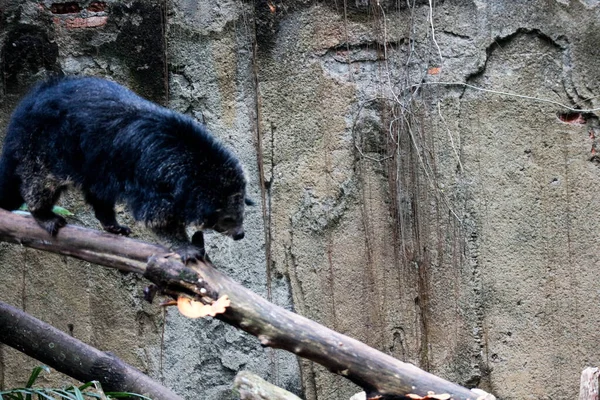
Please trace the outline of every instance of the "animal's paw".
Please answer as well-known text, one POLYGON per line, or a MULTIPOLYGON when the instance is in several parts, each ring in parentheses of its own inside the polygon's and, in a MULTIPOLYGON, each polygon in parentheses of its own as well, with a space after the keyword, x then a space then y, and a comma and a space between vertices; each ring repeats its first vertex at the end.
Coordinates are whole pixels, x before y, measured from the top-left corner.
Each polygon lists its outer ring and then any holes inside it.
POLYGON ((126 226, 118 225, 111 225, 107 226, 104 226, 105 231, 115 234, 119 235, 128 236, 131 234, 131 229, 126 226))
POLYGON ((56 215, 48 218, 40 219, 36 219, 39 225, 45 230, 52 236, 56 236, 60 228, 64 227, 68 223, 63 217, 56 215))
POLYGON ((210 261, 206 253, 205 249, 196 246, 189 244, 173 249, 181 258, 183 263, 188 264, 189 262, 200 261, 210 261))

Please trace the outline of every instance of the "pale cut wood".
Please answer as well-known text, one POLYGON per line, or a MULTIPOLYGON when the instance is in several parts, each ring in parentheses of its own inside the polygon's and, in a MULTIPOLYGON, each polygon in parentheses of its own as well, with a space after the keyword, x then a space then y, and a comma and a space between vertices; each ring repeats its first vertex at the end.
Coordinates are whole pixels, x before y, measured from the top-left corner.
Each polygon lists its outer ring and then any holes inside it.
POLYGON ((588 367, 583 370, 581 376, 580 383, 580 387, 579 400, 599 400, 599 393, 600 391, 599 386, 600 372, 599 368, 595 367, 588 367))
POLYGON ((355 394, 348 400, 366 400, 366 393, 364 392, 360 392, 355 394))
POLYGON ((240 371, 236 376, 234 383, 234 389, 239 395, 241 400, 301 400, 298 396, 268 382, 256 375, 247 371, 240 371))

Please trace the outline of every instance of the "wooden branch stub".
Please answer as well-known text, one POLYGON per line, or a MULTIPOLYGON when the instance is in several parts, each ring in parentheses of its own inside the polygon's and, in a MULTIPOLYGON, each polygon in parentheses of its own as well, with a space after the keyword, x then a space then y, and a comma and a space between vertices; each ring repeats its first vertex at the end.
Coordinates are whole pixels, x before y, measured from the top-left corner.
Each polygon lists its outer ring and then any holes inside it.
POLYGON ((599 394, 600 390, 599 385, 600 373, 600 369, 595 367, 588 367, 583 370, 581 376, 580 383, 580 387, 579 400, 599 400, 600 395, 599 394))
POLYGON ((477 400, 497 400, 495 396, 481 389, 477 388, 474 388, 470 390, 479 396, 478 397, 477 400))
MULTIPOLYGON (((149 259, 143 276, 158 286, 159 290, 163 290, 169 294, 174 293, 182 293, 197 297, 205 303, 208 304, 219 298, 219 293, 211 287, 203 277, 200 268, 194 269, 184 265, 178 257, 152 255, 149 259)), ((193 266, 203 265, 205 263, 198 262, 189 264, 193 266)))
POLYGON ((236 376, 234 383, 234 391, 237 391, 241 400, 301 400, 299 397, 287 391, 264 380, 258 376, 247 371, 240 371, 236 376))

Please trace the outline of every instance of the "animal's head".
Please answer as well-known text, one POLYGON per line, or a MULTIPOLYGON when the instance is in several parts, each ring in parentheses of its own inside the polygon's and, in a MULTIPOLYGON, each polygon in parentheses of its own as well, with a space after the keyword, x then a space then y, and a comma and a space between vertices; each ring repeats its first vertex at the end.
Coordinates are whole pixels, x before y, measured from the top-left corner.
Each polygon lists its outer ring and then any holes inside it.
POLYGON ((229 236, 234 240, 240 240, 244 238, 245 234, 243 226, 244 214, 245 205, 252 205, 254 204, 250 199, 246 198, 244 192, 240 192, 227 196, 223 203, 221 208, 217 208, 205 221, 205 228, 210 229, 223 234, 229 236))
POLYGON ((240 240, 244 238, 245 234, 243 225, 244 221, 244 213, 246 205, 254 205, 254 202, 246 197, 245 190, 245 178, 240 178, 233 187, 228 185, 211 185, 211 190, 206 187, 195 196, 195 203, 193 207, 197 210, 193 216, 195 220, 187 221, 202 230, 212 230, 230 237, 234 240, 240 240))
POLYGON ((186 144, 182 151, 187 153, 186 162, 184 168, 189 173, 181 180, 182 184, 181 198, 185 198, 186 208, 192 211, 186 211, 186 223, 195 225, 202 230, 213 230, 237 240, 244 238, 244 230, 243 225, 245 205, 253 203, 246 199, 246 175, 241 164, 231 151, 213 138, 204 127, 193 122, 185 120, 189 123, 187 127, 192 133, 188 134, 186 144))

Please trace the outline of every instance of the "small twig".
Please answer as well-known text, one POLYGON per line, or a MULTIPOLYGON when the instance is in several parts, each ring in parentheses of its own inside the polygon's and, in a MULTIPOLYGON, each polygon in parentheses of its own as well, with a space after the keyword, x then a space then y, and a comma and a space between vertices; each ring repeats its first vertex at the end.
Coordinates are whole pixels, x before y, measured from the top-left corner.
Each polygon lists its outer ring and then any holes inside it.
POLYGON ((433 5, 432 0, 429 0, 429 17, 432 35, 432 40, 436 47, 437 48, 440 60, 440 67, 444 66, 443 65, 443 58, 441 52, 441 50, 436 40, 435 35, 435 31, 433 19, 433 5))
POLYGON ((442 122, 444 125, 448 134, 450 140, 451 146, 456 156, 457 160, 461 173, 464 172, 464 169, 458 152, 455 145, 452 134, 442 114, 441 109, 440 102, 438 102, 437 105, 438 113, 442 122))
POLYGON ((580 389, 579 396, 578 400, 599 400, 600 396, 600 391, 599 382, 600 372, 599 368, 595 367, 586 367, 583 371, 581 375, 580 382, 580 389))

